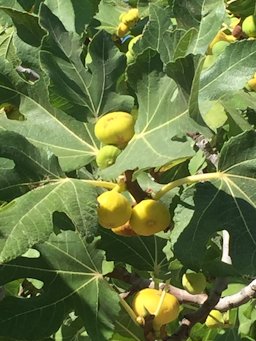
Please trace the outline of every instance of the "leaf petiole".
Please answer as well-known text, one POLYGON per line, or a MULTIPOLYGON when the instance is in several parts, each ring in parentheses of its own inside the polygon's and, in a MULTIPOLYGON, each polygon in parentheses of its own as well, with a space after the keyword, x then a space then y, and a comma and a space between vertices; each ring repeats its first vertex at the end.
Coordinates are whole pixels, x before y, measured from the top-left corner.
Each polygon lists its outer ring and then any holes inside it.
POLYGON ((177 187, 187 184, 191 184, 203 181, 207 181, 216 179, 220 179, 223 175, 223 173, 219 172, 213 172, 215 173, 210 173, 198 174, 185 177, 171 182, 165 185, 154 195, 154 200, 158 200, 163 196, 169 191, 177 187))

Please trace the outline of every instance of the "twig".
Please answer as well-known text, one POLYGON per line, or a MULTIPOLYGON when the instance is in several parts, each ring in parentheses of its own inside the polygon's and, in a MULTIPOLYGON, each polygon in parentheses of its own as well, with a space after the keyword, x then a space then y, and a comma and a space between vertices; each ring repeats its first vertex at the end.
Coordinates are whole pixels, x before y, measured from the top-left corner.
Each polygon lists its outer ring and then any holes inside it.
POLYGON ((134 172, 133 170, 129 170, 125 171, 125 181, 127 190, 129 191, 134 198, 137 203, 138 203, 146 198, 150 197, 148 196, 150 195, 141 189, 143 188, 141 188, 136 180, 133 181, 132 177, 134 172))

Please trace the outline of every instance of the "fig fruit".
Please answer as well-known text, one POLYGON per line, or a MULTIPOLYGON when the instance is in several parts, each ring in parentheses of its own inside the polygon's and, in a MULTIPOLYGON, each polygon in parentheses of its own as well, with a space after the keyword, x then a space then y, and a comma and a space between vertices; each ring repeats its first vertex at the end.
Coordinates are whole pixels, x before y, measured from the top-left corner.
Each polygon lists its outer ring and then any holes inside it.
POLYGON ((130 30, 128 26, 125 24, 121 22, 118 26, 117 29, 117 33, 116 31, 117 36, 121 38, 125 36, 129 31, 130 30))
POLYGON ((256 37, 256 15, 251 15, 247 17, 246 17, 243 22, 242 25, 242 31, 249 37, 256 37))
POLYGON ((95 135, 102 143, 107 144, 112 144, 117 146, 121 148, 125 146, 134 135, 134 120, 133 116, 128 113, 124 112, 112 112, 100 117, 95 126, 95 135))
POLYGON ((206 279, 203 273, 187 273, 182 276, 182 284, 184 289, 191 294, 196 295, 194 294, 198 294, 203 293, 206 287, 206 279))
POLYGON ((112 228, 112 231, 116 234, 122 236, 130 237, 131 236, 137 236, 137 234, 131 229, 129 221, 125 223, 125 224, 115 228, 112 228))
POLYGON ((230 46, 230 42, 224 41, 220 41, 216 43, 215 43, 212 48, 212 54, 217 56, 221 54, 225 49, 229 44, 230 46))
POLYGON ((111 145, 105 145, 107 146, 103 146, 98 152, 96 156, 96 162, 99 168, 102 169, 106 168, 110 166, 115 163, 117 157, 121 152, 121 150, 115 146, 111 145))
POLYGON ((171 221, 171 217, 168 209, 162 202, 151 199, 145 199, 140 202, 135 206, 133 207, 131 216, 130 221, 131 228, 139 235, 145 236, 149 236, 161 231, 165 230, 169 225, 171 221))
POLYGON ((219 31, 212 41, 209 45, 207 53, 210 54, 212 53, 212 49, 215 44, 220 41, 225 41, 230 43, 235 41, 237 39, 234 36, 225 34, 223 31, 219 31))
POLYGON ((129 27, 130 30, 138 21, 139 19, 139 13, 137 8, 132 8, 126 13, 120 16, 120 18, 119 18, 121 22, 129 27))
POLYGON ((209 328, 214 328, 223 327, 223 326, 225 323, 224 317, 222 313, 220 311, 216 310, 211 310, 205 322, 205 325, 209 328))
POLYGON ((251 91, 256 91, 256 78, 254 78, 250 79, 247 83, 246 88, 251 91))
POLYGON ((162 294, 162 291, 150 288, 146 288, 139 291, 135 296, 132 302, 132 307, 135 313, 139 317, 145 317, 150 314, 155 316, 153 320, 153 326, 155 330, 159 330, 161 326, 166 324, 178 318, 179 312, 179 303, 175 296, 171 294, 166 292, 160 308, 159 305, 162 294))
POLYGON ((110 229, 113 228, 118 227, 126 223, 130 218, 132 210, 131 206, 127 198, 118 192, 111 190, 113 191, 108 191, 101 194, 97 199, 99 205, 97 211, 99 224, 103 227, 110 229))

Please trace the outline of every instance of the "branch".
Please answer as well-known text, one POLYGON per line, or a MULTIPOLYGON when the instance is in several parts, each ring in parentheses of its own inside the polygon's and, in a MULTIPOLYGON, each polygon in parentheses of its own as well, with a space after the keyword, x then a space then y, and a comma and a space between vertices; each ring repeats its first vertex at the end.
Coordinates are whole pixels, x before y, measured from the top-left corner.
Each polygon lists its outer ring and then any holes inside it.
MULTIPOLYGON (((227 285, 227 278, 216 278, 215 283, 212 290, 210 294, 206 300, 198 310, 192 313, 186 315, 181 322, 181 326, 179 328, 176 333, 165 339, 165 341, 179 341, 186 340, 189 336, 191 330, 194 325, 199 322, 204 323, 211 310, 217 305, 221 298, 222 292, 226 289, 227 285)), ((229 256, 229 244, 230 238, 229 233, 225 230, 223 233, 222 259, 223 262, 231 264, 231 259, 229 256)))
POLYGON ((149 194, 142 190, 142 188, 141 188, 136 180, 133 181, 132 179, 134 171, 132 170, 129 170, 125 171, 125 182, 127 190, 129 191, 134 198, 137 203, 138 203, 146 198, 150 198, 149 194))

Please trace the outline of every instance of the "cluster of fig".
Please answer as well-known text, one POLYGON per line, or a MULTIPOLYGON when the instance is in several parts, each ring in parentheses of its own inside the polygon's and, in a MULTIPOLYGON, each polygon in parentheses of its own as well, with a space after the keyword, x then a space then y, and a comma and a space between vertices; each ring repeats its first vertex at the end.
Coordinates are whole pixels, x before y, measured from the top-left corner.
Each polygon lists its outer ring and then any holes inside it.
POLYGON ((135 122, 134 117, 130 114, 126 112, 118 111, 120 112, 112 112, 102 116, 96 123, 94 128, 95 134, 97 138, 104 146, 100 148, 96 156, 96 162, 99 168, 103 169, 108 167, 115 163, 116 159, 123 149, 131 139, 134 134, 134 126, 135 122))
POLYGON ((117 28, 117 36, 120 38, 124 37, 136 24, 139 20, 139 13, 137 8, 133 8, 126 12, 121 14, 119 18, 120 22, 117 28))
POLYGON ((169 227, 171 220, 169 209, 161 202, 153 199, 144 199, 132 207, 130 201, 121 193, 114 189, 113 190, 104 192, 97 198, 98 204, 98 220, 100 225, 105 228, 110 229, 119 235, 130 236, 134 235, 149 236, 165 230, 169 227))

